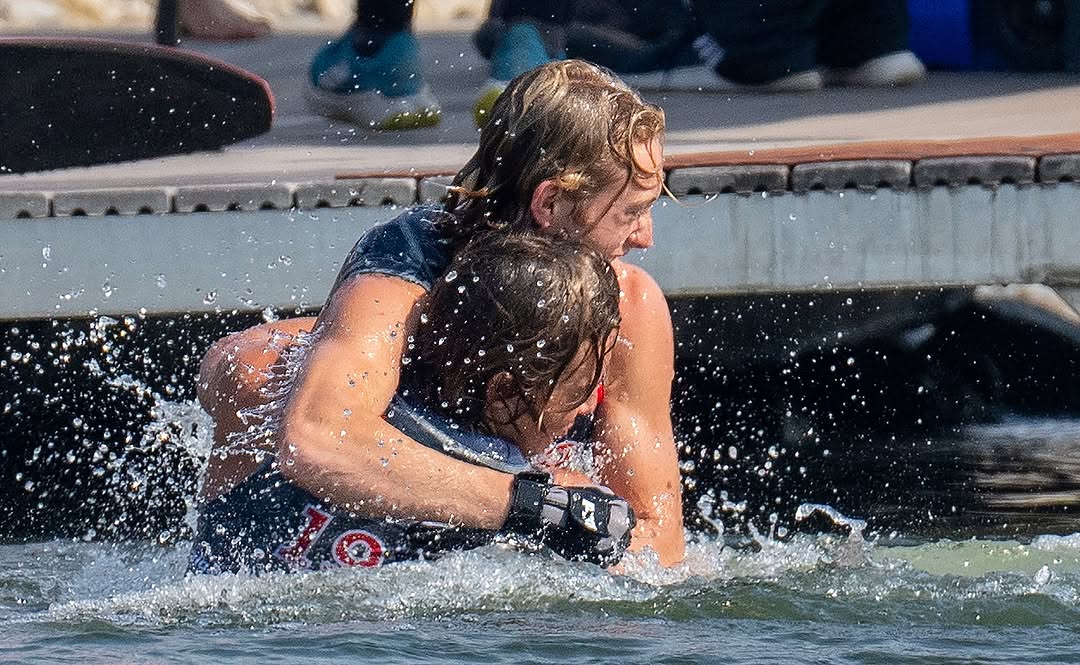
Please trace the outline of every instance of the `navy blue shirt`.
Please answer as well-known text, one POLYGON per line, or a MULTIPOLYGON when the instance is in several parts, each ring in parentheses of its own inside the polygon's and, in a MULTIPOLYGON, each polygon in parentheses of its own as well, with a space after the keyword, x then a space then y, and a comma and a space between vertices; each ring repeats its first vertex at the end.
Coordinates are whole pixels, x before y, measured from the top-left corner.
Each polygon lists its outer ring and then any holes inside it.
POLYGON ((347 280, 359 274, 376 273, 399 277, 430 290, 435 280, 445 272, 452 258, 452 244, 440 229, 440 222, 446 222, 451 214, 436 206, 417 206, 406 211, 388 222, 376 226, 362 236, 346 258, 333 287, 331 294, 347 280))
MULTIPOLYGON (((202 506, 189 561, 189 571, 197 573, 296 571, 358 566, 375 567, 396 561, 435 557, 447 550, 476 548, 494 541, 497 531, 466 529, 437 522, 369 518, 327 502, 285 479, 271 457, 254 473, 225 494, 202 506)), ((412 439, 456 459, 514 474, 532 469, 516 445, 488 434, 457 430, 444 418, 395 396, 385 419, 412 439)))

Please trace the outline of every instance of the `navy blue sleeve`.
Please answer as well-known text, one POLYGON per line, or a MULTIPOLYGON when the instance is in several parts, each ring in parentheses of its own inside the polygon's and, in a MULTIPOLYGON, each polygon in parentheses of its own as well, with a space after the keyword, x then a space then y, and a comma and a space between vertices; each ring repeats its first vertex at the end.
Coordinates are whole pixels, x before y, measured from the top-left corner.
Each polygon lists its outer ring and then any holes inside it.
POLYGON ((346 258, 334 286, 335 290, 347 280, 359 274, 377 273, 401 278, 430 290, 434 280, 444 272, 449 262, 449 243, 443 238, 438 226, 439 217, 448 214, 436 207, 420 206, 408 210, 392 220, 374 227, 362 236, 346 258))

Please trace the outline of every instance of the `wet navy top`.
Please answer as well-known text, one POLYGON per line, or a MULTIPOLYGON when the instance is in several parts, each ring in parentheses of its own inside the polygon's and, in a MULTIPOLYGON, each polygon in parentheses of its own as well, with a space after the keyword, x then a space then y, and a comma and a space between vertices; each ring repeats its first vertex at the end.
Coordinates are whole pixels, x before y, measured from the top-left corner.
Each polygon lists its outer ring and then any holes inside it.
POLYGON ((401 278, 430 290, 435 280, 445 272, 452 257, 452 245, 439 228, 440 221, 446 221, 451 214, 436 206, 417 206, 406 211, 394 219, 373 228, 362 236, 346 258, 333 287, 331 295, 347 280, 359 274, 378 273, 401 278))
MULTIPOLYGON (((361 516, 324 501, 284 478, 271 457, 252 475, 224 495, 207 503, 200 513, 188 568, 195 573, 294 571, 356 566, 373 567, 396 561, 435 557, 448 550, 473 548, 493 542, 497 532, 462 528, 436 522, 378 519, 361 516)), ((519 449, 513 444, 493 436, 457 430, 443 417, 395 396, 385 418, 406 435, 427 446, 461 460, 514 474, 532 470, 519 449)))

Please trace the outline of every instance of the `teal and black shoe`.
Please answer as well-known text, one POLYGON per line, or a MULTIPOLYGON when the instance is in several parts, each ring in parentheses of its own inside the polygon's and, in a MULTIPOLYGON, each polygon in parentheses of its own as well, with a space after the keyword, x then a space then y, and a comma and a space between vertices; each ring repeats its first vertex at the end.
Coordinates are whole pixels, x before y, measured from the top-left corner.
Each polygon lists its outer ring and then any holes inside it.
POLYGON ((529 70, 553 60, 566 58, 563 52, 553 57, 548 51, 540 32, 533 24, 526 22, 518 22, 509 25, 504 33, 496 41, 490 57, 490 75, 474 107, 474 117, 478 127, 482 127, 486 122, 495 101, 512 79, 529 70))
POLYGON ((441 108, 423 79, 417 39, 409 32, 398 32, 387 38, 379 50, 369 57, 361 55, 354 46, 355 32, 349 31, 339 39, 322 48, 315 56, 309 71, 308 101, 313 110, 322 115, 377 129, 396 130, 430 127, 438 124, 441 118, 441 108))

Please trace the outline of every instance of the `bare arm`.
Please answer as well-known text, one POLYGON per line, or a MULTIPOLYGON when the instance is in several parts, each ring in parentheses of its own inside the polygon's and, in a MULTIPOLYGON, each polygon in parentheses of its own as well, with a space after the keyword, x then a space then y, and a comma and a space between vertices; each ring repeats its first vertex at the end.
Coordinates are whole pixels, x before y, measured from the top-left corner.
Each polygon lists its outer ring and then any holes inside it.
POLYGON ((409 336, 415 331, 416 303, 425 295, 422 288, 398 278, 371 274, 355 277, 339 289, 319 317, 312 346, 287 400, 277 451, 283 474, 317 496, 363 513, 450 522, 474 528, 498 529, 505 522, 509 507, 513 476, 447 457, 412 440, 388 424, 382 417, 399 384, 400 359, 409 336))
POLYGON ((656 283, 640 268, 616 263, 624 296, 620 307, 623 321, 620 331, 620 340, 610 358, 605 377, 605 399, 597 410, 598 426, 597 456, 601 481, 632 504, 638 519, 631 548, 637 550, 647 546, 657 551, 664 566, 682 561, 685 553, 680 476, 670 413, 671 386, 674 375, 674 347, 672 326, 666 300, 656 283))

